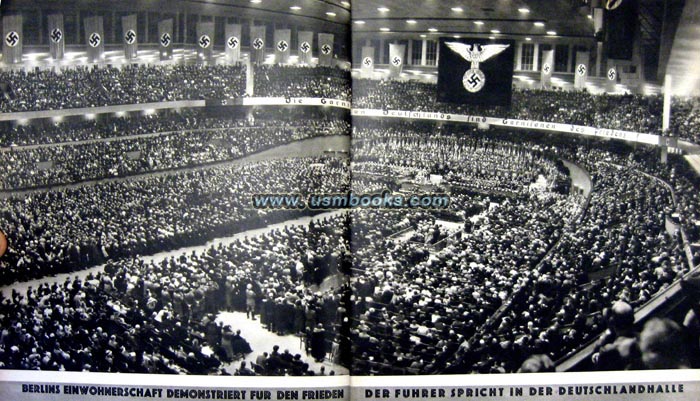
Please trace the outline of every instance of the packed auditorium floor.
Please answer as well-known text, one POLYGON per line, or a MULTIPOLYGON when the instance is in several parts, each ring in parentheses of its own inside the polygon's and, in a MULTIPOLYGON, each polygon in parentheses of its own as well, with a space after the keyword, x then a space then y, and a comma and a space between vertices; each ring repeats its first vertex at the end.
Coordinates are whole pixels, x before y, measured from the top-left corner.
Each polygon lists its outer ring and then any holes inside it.
MULTIPOLYGON (((700 253, 687 244, 700 241, 698 180, 679 155, 669 154, 667 164, 660 163, 658 148, 524 130, 518 131, 444 123, 353 118, 353 124, 327 110, 319 117, 289 110, 249 119, 185 111, 146 116, 2 128, 0 162, 7 167, 0 184, 7 197, 0 208, 0 225, 11 246, 0 260, 2 293, 0 301, 0 364, 1 368, 113 372, 262 375, 352 374, 371 375, 516 372, 548 370, 589 343, 597 343, 590 370, 698 367, 697 314, 650 319, 643 327, 634 327, 634 312, 670 287, 700 261, 700 253), (452 201, 445 210, 361 208, 320 214, 308 209, 255 209, 251 205, 252 194, 374 192, 405 193, 408 186, 448 192, 452 201), (592 190, 581 193, 567 165, 574 165, 591 178, 592 190), (350 156, 322 144, 351 132, 350 156), (251 155, 278 150, 278 157, 250 159, 251 155)), ((56 76, 49 72, 3 73, 2 79, 13 81, 14 98, 2 99, 2 112, 53 109, 181 99, 240 97, 243 89, 241 67, 176 67, 77 68, 56 76), (90 96, 77 97, 65 88, 85 84, 90 96), (195 80, 201 84, 183 88, 181 80, 195 80)), ((435 101, 433 84, 359 79, 353 83, 353 107, 440 111, 568 123, 647 132, 659 131, 660 97, 638 95, 615 96, 559 91, 515 91, 512 109, 447 107, 435 101)), ((350 99, 350 75, 336 68, 257 67, 255 89, 257 94, 350 99)), ((696 100, 679 101, 673 134, 695 140, 696 100)))

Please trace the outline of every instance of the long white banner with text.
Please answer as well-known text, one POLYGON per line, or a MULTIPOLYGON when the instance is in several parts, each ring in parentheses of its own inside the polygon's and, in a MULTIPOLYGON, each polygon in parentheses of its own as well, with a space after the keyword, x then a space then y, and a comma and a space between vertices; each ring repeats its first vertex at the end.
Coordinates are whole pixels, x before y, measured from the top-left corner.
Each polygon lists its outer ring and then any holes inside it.
POLYGON ((406 119, 413 120, 425 120, 479 124, 487 124, 491 126, 530 129, 552 132, 568 133, 605 138, 618 139, 633 142, 657 145, 661 145, 661 137, 657 135, 611 129, 599 128, 568 124, 561 123, 489 117, 472 115, 465 115, 435 112, 365 109, 352 109, 352 116, 359 116, 406 119))

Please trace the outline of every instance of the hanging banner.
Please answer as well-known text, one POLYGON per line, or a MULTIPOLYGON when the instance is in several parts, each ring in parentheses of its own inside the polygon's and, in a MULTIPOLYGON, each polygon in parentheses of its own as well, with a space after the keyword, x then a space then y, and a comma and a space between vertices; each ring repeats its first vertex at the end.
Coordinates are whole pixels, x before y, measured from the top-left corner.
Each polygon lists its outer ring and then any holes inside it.
POLYGON ((575 78, 574 83, 574 87, 577 89, 585 89, 590 68, 590 53, 587 51, 582 52, 578 51, 580 52, 576 52, 576 64, 574 74, 575 78))
POLYGON ((362 47, 361 72, 361 76, 364 78, 371 78, 374 71, 374 60, 375 48, 370 46, 362 47))
POLYGON ((136 13, 131 15, 125 16, 122 17, 122 30, 124 44, 125 60, 131 60, 137 58, 138 46, 137 23, 137 17, 136 13))
POLYGON ((168 60, 172 60, 174 38, 173 37, 173 19, 167 19, 159 22, 158 25, 158 35, 160 59, 161 61, 168 60))
POLYGON ((438 112, 384 109, 352 109, 351 114, 355 116, 361 116, 418 120, 439 121, 455 123, 468 123, 478 126, 482 124, 491 126, 552 132, 568 133, 629 141, 654 145, 659 145, 659 135, 588 126, 574 125, 563 122, 553 122, 511 119, 498 117, 487 117, 475 115, 469 115, 451 114, 438 112))
POLYGON ((85 35, 86 50, 89 64, 101 61, 104 59, 104 39, 103 20, 102 16, 92 16, 84 19, 85 35))
POLYGON ((389 44, 389 75, 392 77, 397 77, 401 74, 403 66, 405 59, 405 45, 395 44, 389 44))
POLYGON ((239 62, 240 60, 241 37, 242 28, 240 24, 227 24, 225 27, 225 51, 226 59, 229 63, 234 64, 239 62))
POLYGON ((214 43, 214 22, 198 22, 196 26, 197 38, 197 50, 199 62, 209 62, 212 60, 214 43))
POLYGON ((319 33, 318 36, 319 56, 318 57, 320 66, 332 66, 333 64, 334 34, 319 33))
POLYGON ((22 62, 23 44, 23 38, 22 25, 23 19, 21 14, 17 14, 15 15, 5 15, 2 20, 3 26, 3 60, 5 64, 17 64, 22 62))
POLYGON ((266 26, 256 26, 250 25, 250 47, 251 61, 256 64, 263 64, 265 57, 265 48, 266 44, 265 42, 266 26))
POLYGON ((63 59, 65 51, 65 39, 64 20, 62 14, 52 14, 48 16, 48 29, 49 47, 51 58, 55 60, 59 60, 63 59))
POLYGON ((512 92, 512 81, 514 65, 515 42, 501 39, 496 41, 473 37, 460 39, 448 38, 441 38, 439 42, 437 93, 437 101, 456 104, 471 104, 509 106, 511 102, 512 92))
POLYGON ((276 29, 274 32, 275 60, 276 63, 281 64, 285 64, 289 62, 290 52, 291 30, 287 29, 276 29))
POLYGON ((541 84, 543 88, 549 88, 551 85, 551 79, 554 68, 554 54, 553 50, 544 50, 542 53, 541 76, 541 84))
POLYGON ((617 91, 617 85, 619 81, 619 74, 617 66, 613 64, 608 64, 608 68, 606 72, 606 77, 605 91, 608 93, 613 93, 617 91))
POLYGON ((620 60, 632 60, 635 37, 639 23, 639 1, 622 1, 618 0, 615 7, 606 8, 604 15, 605 37, 604 43, 607 51, 606 54, 608 58, 620 60))
POLYGON ((313 39, 313 32, 309 31, 298 31, 298 39, 299 49, 298 47, 299 62, 302 64, 311 64, 312 59, 313 39))

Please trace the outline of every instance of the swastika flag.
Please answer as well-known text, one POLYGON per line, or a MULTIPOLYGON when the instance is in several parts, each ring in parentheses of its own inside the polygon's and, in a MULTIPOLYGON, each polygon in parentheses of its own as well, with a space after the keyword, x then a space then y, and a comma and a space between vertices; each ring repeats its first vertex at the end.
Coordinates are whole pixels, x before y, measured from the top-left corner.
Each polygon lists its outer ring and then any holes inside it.
POLYGON ((131 60, 137 57, 138 51, 138 40, 137 17, 136 13, 130 15, 122 17, 122 26, 124 47, 125 57, 127 60, 131 60))
POLYGON ((2 20, 3 26, 3 61, 7 64, 18 64, 22 62, 23 48, 23 18, 21 14, 11 14, 9 15, 4 15, 2 20))
POLYGON ((496 41, 478 38, 465 39, 441 38, 439 44, 438 86, 437 101, 447 103, 510 106, 511 100, 515 45, 513 41, 505 40, 496 41))
POLYGON ((103 16, 91 16, 84 19, 85 45, 89 63, 101 62, 104 58, 104 41, 103 16))
POLYGON ((50 14, 48 17, 48 26, 49 48, 52 59, 58 60, 63 59, 65 48, 65 36, 63 14, 50 14))
POLYGON ((160 58, 161 61, 170 60, 172 59, 173 51, 173 19, 166 19, 158 22, 158 38, 160 58))
POLYGON ((275 62, 285 64, 283 63, 288 63, 290 55, 291 31, 290 29, 275 29, 274 34, 275 56, 275 62))
POLYGON ((226 58, 229 63, 239 63, 241 56, 241 52, 242 24, 227 24, 225 28, 225 50, 226 58))

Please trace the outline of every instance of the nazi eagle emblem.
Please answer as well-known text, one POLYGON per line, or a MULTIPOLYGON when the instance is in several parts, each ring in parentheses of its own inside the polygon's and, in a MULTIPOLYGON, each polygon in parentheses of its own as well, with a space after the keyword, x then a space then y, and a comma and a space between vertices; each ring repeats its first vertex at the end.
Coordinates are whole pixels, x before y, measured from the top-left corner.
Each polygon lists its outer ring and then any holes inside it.
POLYGON ((470 92, 474 93, 480 91, 484 86, 486 82, 485 74, 479 68, 479 64, 502 52, 507 49, 510 45, 500 44, 492 44, 488 45, 472 44, 473 45, 457 42, 446 42, 447 47, 454 52, 458 54, 467 61, 471 63, 470 69, 467 70, 463 76, 462 82, 465 89, 470 92))

